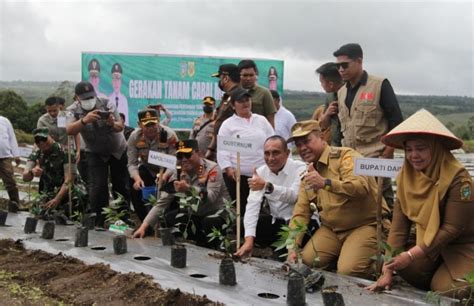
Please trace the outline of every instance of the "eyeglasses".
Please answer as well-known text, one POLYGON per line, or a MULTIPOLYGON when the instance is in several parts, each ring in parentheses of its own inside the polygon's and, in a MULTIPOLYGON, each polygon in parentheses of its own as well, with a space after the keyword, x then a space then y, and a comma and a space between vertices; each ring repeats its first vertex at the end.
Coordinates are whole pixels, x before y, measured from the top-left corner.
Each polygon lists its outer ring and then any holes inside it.
POLYGON ((45 142, 47 141, 47 137, 38 136, 34 138, 34 142, 37 144, 42 143, 40 142, 45 142))
POLYGON ((350 61, 348 62, 344 62, 336 63, 336 66, 338 70, 341 68, 344 70, 348 69, 349 65, 350 65, 350 61))
POLYGON ((178 160, 182 160, 184 158, 188 159, 191 158, 193 152, 192 151, 187 153, 179 152, 178 152, 176 156, 178 160))

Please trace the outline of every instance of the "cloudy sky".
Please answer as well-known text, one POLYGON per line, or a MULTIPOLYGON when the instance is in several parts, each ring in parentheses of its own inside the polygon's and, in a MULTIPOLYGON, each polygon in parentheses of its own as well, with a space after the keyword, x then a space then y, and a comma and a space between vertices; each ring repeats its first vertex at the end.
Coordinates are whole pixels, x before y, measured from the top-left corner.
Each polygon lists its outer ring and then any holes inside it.
POLYGON ((243 1, 213 0, 209 1, 109 0, 57 0, 42 1, 0 0, 0 80, 33 80, 37 81, 58 80, 78 81, 80 77, 80 51, 202 55, 248 58, 266 58, 285 60, 285 89, 322 91, 314 71, 321 64, 334 60, 332 54, 340 45, 350 42, 359 42, 364 50, 364 67, 370 73, 387 77, 398 94, 474 95, 473 63, 474 59, 473 14, 473 3, 469 1, 320 1, 263 0, 243 1))

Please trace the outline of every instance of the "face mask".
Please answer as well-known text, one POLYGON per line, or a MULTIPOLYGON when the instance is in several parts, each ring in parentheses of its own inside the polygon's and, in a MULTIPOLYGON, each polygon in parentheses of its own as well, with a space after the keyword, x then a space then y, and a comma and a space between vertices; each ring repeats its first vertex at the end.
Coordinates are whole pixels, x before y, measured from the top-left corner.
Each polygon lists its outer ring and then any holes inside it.
POLYGON ((219 89, 224 92, 225 92, 224 87, 222 80, 219 80, 218 85, 219 89))
POLYGON ((204 113, 208 114, 213 112, 213 107, 209 105, 204 105, 203 108, 204 113))
POLYGON ((94 97, 86 100, 81 100, 81 108, 86 111, 90 111, 95 108, 96 102, 96 98, 94 97))

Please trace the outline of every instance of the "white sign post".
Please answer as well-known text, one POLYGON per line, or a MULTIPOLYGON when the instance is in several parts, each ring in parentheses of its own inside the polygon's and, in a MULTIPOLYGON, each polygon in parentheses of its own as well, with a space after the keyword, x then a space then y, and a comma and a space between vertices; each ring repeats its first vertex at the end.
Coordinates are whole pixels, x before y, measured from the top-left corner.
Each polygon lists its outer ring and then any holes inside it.
POLYGON ((359 175, 377 177, 377 182, 378 184, 376 202, 377 208, 376 212, 377 228, 377 268, 376 273, 380 273, 382 264, 381 260, 382 248, 381 244, 382 240, 382 199, 383 179, 384 177, 391 178, 396 177, 403 165, 403 159, 392 159, 370 158, 355 158, 354 174, 359 175))
MULTIPOLYGON (((166 154, 155 151, 150 150, 148 156, 148 163, 156 165, 161 167, 160 172, 159 170, 158 184, 156 192, 156 198, 159 198, 162 185, 163 181, 164 169, 166 168, 171 169, 175 169, 176 167, 176 163, 177 159, 176 156, 166 154)), ((180 179, 179 176, 178 179, 180 179)))
POLYGON ((259 139, 251 138, 241 138, 237 134, 237 138, 231 137, 224 137, 217 135, 217 149, 232 152, 237 152, 237 157, 236 178, 236 209, 237 213, 236 224, 237 229, 236 232, 237 237, 236 240, 237 245, 236 246, 237 250, 240 246, 240 235, 241 229, 240 222, 241 224, 240 205, 241 207, 240 198, 240 154, 255 154, 260 144, 259 139))

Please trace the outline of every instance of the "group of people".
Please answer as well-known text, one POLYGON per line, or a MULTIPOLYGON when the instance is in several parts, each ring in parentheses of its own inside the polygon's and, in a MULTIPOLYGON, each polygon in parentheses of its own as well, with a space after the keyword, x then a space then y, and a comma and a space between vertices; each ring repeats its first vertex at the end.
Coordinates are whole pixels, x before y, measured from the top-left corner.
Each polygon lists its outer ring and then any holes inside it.
MULTIPOLYGON (((301 224, 309 225, 310 233, 305 239, 303 232, 296 238, 296 246, 288 248, 288 262, 300 260, 308 266, 335 270, 339 273, 371 279, 376 272, 373 257, 377 250, 377 184, 375 178, 355 175, 354 164, 358 157, 393 158, 394 148, 405 150, 405 161, 397 180, 397 194, 394 198, 390 179, 384 179, 382 205, 383 226, 388 234, 387 242, 392 249, 401 248, 405 250, 383 265, 381 278, 367 289, 390 288, 395 272, 417 288, 436 291, 458 298, 470 296, 461 277, 474 270, 474 225, 471 221, 473 213, 472 177, 449 151, 461 147, 463 143, 427 111, 421 110, 404 121, 394 91, 387 79, 368 74, 363 68, 363 51, 359 44, 350 43, 342 46, 334 52, 335 61, 323 65, 316 70, 322 87, 329 94, 326 104, 315 111, 311 119, 298 122, 281 104, 279 93, 258 85, 258 68, 252 60, 244 60, 237 64, 223 64, 215 75, 224 94, 218 106, 214 97, 203 97, 203 115, 196 119, 189 139, 180 140, 172 129, 160 123, 160 112, 153 108, 146 108, 138 112, 139 127, 126 140, 123 132, 124 124, 113 101, 98 97, 91 83, 81 81, 75 88, 75 101, 68 109, 73 115, 64 130, 76 144, 75 159, 79 166, 84 160, 90 213, 96 213, 96 226, 103 227, 102 208, 108 204, 110 179, 114 196, 122 196, 126 212, 130 198, 141 223, 133 237, 145 237, 157 223, 171 225, 179 223, 190 214, 196 227, 191 236, 199 245, 210 246, 207 236, 213 227, 220 228, 226 219, 224 208, 226 200, 237 200, 236 184, 240 181, 240 214, 243 218, 244 242, 235 253, 239 256, 250 256, 255 245, 270 245, 278 239, 278 233, 284 225, 294 228, 301 224), (237 162, 237 153, 219 149, 218 138, 251 138, 261 145, 252 153, 242 154, 237 162), (148 162, 150 152, 158 152, 177 156, 177 169, 165 169, 148 162), (201 200, 197 211, 181 210, 176 193, 197 194, 201 200), (159 196, 153 208, 148 207, 142 189, 157 185, 159 196), (291 147, 296 149, 302 161, 292 158, 291 147), (412 224, 415 228, 416 241, 409 240, 412 224)), ((60 156, 62 141, 54 127, 48 124, 34 131, 36 145, 41 154, 33 153, 25 170, 24 179, 45 175, 45 156, 60 156)), ((60 167, 72 163, 62 155, 57 165, 50 167, 64 176, 61 184, 66 185, 77 171, 60 167)), ((47 203, 50 208, 58 205, 66 194, 59 185, 57 195, 47 203)))

